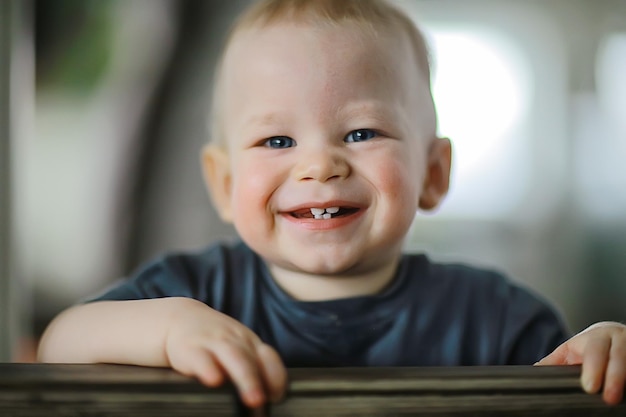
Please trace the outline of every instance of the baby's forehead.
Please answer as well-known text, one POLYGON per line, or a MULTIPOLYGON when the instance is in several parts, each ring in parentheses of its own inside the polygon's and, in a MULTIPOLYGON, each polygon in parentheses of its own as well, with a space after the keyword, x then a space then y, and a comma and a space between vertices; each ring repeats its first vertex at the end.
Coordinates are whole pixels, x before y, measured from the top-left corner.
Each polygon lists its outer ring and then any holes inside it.
MULTIPOLYGON (((429 108, 428 114, 434 113, 430 88, 430 69, 428 49, 423 35, 415 24, 406 14, 379 0, 262 0, 256 11, 249 12, 239 19, 232 29, 217 67, 213 93, 211 118, 214 122, 211 133, 215 137, 220 137, 220 130, 225 126, 224 114, 226 101, 231 102, 229 87, 240 83, 237 74, 248 76, 255 66, 251 64, 253 57, 261 61, 268 61, 265 56, 250 48, 255 46, 264 49, 258 42, 263 39, 280 45, 292 34, 275 29, 288 27, 299 34, 308 33, 313 41, 326 42, 338 41, 330 47, 337 49, 338 44, 345 45, 344 53, 333 56, 340 61, 360 59, 367 55, 373 60, 377 60, 383 64, 371 67, 380 74, 381 69, 400 83, 408 78, 393 76, 402 73, 412 80, 402 88, 411 95, 417 94, 420 105, 413 108, 429 108), (354 42, 344 42, 341 37, 323 36, 316 38, 315 34, 332 32, 351 38, 354 42), (281 32, 279 37, 269 37, 263 36, 272 31, 281 32), (305 9, 295 10, 290 7, 301 4, 305 9), (270 10, 271 4, 279 8, 278 12, 270 10), (362 47, 350 49, 350 45, 362 47), (374 48, 382 52, 376 55, 374 48), (390 53, 401 49, 402 53, 390 53), (384 57, 394 57, 386 61, 384 57)), ((277 57, 291 61, 292 57, 277 53, 277 57)), ((270 51, 280 50, 280 46, 274 46, 270 51)), ((430 125, 433 118, 429 116, 426 124, 430 125)), ((310 50, 316 51, 318 45, 313 45, 310 50)))
POLYGON ((296 119, 308 122, 313 120, 353 120, 368 118, 390 123, 397 119, 405 120, 407 113, 420 112, 431 107, 428 82, 412 59, 410 43, 403 39, 399 41, 381 35, 375 37, 345 26, 313 29, 305 25, 286 22, 247 30, 234 40, 224 68, 223 89, 223 105, 227 115, 224 119, 233 125, 258 126, 258 115, 262 114, 266 122, 268 112, 273 111, 270 122, 262 125, 285 125, 296 119), (248 114, 254 114, 255 123, 251 123, 248 114), (300 116, 307 112, 311 119, 300 116), (297 112, 305 108, 305 112, 297 112))
MULTIPOLYGON (((289 78, 294 74, 307 74, 316 79, 323 78, 333 88, 341 88, 344 74, 350 74, 350 78, 358 78, 365 82, 380 84, 382 89, 384 85, 403 84, 402 89, 414 87, 414 80, 418 79, 420 85, 429 84, 429 72, 422 69, 424 61, 417 56, 407 36, 397 32, 367 31, 355 25, 349 24, 340 26, 336 25, 312 26, 308 23, 281 21, 267 25, 252 27, 238 33, 233 39, 225 57, 222 81, 231 86, 242 82, 242 76, 246 79, 266 77, 274 81, 281 77, 289 78)), ((284 87, 296 88, 292 84, 284 87)))
POLYGON ((408 41, 421 71, 430 79, 430 66, 429 49, 424 36, 414 20, 410 18, 408 14, 384 0, 263 0, 258 2, 239 18, 233 27, 227 43, 227 49, 232 41, 238 34, 251 30, 263 31, 278 25, 291 25, 295 28, 308 31, 318 31, 326 29, 339 28, 345 29, 353 37, 366 43, 376 39, 384 38, 388 42, 408 41))
MULTIPOLYGON (((387 60, 389 65, 402 65, 407 63, 406 59, 414 58, 415 75, 430 82, 430 70, 429 57, 425 46, 411 38, 410 34, 400 28, 374 27, 353 22, 349 22, 343 25, 331 24, 327 22, 290 21, 285 19, 246 27, 234 33, 229 42, 225 51, 222 64, 233 54, 233 50, 245 49, 249 52, 259 47, 279 48, 282 43, 288 41, 292 44, 301 43, 303 48, 327 47, 337 49, 344 47, 343 59, 349 60, 363 52, 367 53, 370 60, 387 60), (391 54, 390 51, 401 51, 400 54, 391 54), (400 59, 404 62, 396 62, 400 59)), ((240 61, 235 65, 242 65, 240 61)))

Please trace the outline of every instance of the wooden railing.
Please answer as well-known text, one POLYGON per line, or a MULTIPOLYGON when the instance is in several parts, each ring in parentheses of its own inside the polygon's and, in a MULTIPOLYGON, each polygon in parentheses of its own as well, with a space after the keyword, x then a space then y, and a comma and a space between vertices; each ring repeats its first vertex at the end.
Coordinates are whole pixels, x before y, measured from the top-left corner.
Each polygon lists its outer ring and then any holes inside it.
MULTIPOLYGON (((463 367, 459 368, 355 368, 289 369, 289 391, 284 401, 265 410, 265 415, 302 417, 369 416, 573 416, 579 417, 602 416, 626 417, 626 403, 611 407, 603 403, 599 395, 587 395, 579 387, 580 367, 463 367)), ((143 416, 157 417, 208 416, 249 416, 248 410, 241 406, 232 387, 211 389, 170 370, 118 365, 61 365, 0 363, 0 417, 38 417, 77 416, 86 417, 143 416)))

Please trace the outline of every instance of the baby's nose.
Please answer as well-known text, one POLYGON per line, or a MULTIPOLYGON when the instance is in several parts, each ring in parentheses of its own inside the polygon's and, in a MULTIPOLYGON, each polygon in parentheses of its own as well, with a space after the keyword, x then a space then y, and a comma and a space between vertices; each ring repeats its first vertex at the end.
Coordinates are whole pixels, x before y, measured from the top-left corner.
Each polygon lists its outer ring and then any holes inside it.
POLYGON ((294 169, 294 174, 297 180, 314 180, 324 182, 334 179, 347 177, 351 171, 347 160, 339 151, 327 150, 308 151, 302 158, 294 169))

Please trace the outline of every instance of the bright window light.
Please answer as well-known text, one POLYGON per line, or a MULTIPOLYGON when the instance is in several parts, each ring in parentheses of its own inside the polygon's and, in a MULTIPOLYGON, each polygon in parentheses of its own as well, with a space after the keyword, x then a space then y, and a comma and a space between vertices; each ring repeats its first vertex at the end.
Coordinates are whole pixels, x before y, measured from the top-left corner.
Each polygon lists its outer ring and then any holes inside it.
MULTIPOLYGON (((624 33, 615 33, 607 37, 602 43, 597 61, 596 70, 596 81, 600 103, 603 110, 614 124, 621 131, 622 135, 626 135, 626 82, 624 77, 626 73, 626 32, 624 33)), ((621 143, 626 137, 622 136, 621 143)))
POLYGON ((626 209, 626 167, 623 161, 626 150, 626 81, 624 77, 626 73, 626 33, 612 33, 601 42, 596 61, 596 76, 597 98, 592 96, 586 106, 580 113, 581 135, 577 149, 576 168, 579 202, 585 212, 597 221, 611 222, 624 220, 626 209))
POLYGON ((430 34, 434 65, 433 72, 433 92, 438 111, 441 135, 451 138, 454 151, 454 162, 451 191, 440 211, 443 216, 481 218, 505 218, 519 206, 525 196, 530 174, 530 143, 527 124, 528 110, 533 81, 527 60, 518 47, 499 34, 478 29, 464 29, 426 26, 426 32, 430 34))

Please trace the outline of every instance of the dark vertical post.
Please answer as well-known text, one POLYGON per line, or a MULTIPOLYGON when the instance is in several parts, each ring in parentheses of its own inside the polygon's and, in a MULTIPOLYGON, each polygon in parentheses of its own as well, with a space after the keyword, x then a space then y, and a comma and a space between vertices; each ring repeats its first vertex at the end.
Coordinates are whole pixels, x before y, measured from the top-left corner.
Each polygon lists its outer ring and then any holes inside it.
POLYGON ((23 286, 18 284, 15 265, 15 202, 16 156, 19 143, 25 138, 26 130, 30 129, 32 124, 24 118, 32 113, 27 107, 33 105, 32 97, 33 93, 32 31, 29 22, 29 12, 33 2, 29 0, 0 0, 0 362, 13 360, 17 351, 18 337, 23 336, 26 317, 23 310, 24 293, 20 290, 23 286))
POLYGON ((10 82, 12 41, 14 5, 14 0, 1 0, 0 5, 0 361, 8 361, 12 355, 14 333, 11 310, 11 265, 10 261, 11 235, 11 142, 11 127, 10 82))

